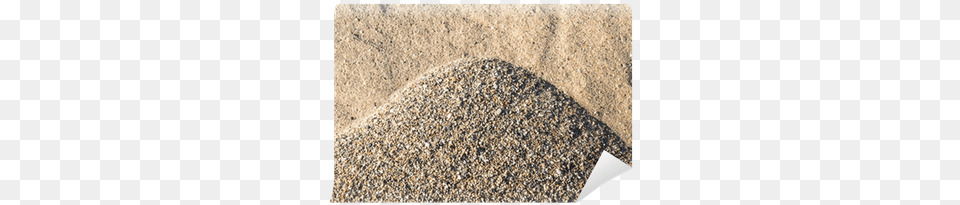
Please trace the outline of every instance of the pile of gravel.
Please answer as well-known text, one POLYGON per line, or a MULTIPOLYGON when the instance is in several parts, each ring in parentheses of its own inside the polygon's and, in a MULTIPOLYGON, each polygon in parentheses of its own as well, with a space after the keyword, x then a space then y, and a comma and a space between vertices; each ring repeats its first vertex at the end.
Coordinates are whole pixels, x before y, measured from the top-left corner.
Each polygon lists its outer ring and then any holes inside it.
POLYGON ((496 59, 464 59, 428 72, 391 96, 390 103, 378 107, 374 114, 358 121, 348 130, 335 137, 335 178, 332 202, 572 202, 576 200, 601 153, 605 150, 626 163, 631 163, 631 149, 603 123, 592 116, 572 99, 550 84, 524 69, 496 59))

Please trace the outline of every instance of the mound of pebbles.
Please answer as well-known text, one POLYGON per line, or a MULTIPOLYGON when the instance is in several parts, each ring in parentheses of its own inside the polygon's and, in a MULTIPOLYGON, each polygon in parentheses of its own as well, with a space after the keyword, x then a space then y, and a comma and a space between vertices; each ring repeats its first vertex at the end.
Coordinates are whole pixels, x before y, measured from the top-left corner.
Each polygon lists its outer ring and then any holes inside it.
POLYGON ((631 149, 603 123, 592 116, 572 99, 547 82, 523 69, 497 59, 464 59, 428 72, 391 96, 390 103, 378 107, 374 114, 358 121, 348 130, 335 137, 335 178, 332 202, 572 202, 576 200, 601 153, 605 150, 630 165, 631 149))

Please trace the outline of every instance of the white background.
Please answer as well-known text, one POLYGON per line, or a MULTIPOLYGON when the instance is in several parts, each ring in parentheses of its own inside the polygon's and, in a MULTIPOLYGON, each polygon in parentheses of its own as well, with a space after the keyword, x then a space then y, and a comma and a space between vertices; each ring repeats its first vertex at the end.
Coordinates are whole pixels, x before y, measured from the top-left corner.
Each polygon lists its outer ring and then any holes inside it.
MULTIPOLYGON (((327 204, 332 186, 333 92, 333 2, 306 0, 182 0, 56 0, 0 1, 0 204, 327 204)), ((780 0, 649 0, 625 2, 633 6, 634 169, 594 191, 582 204, 960 204, 960 66, 960 1, 948 0, 780 0)), ((345 1, 344 3, 422 3, 418 1, 345 1)), ((502 3, 497 1, 423 1, 427 3, 502 3)), ((581 3, 577 1, 510 1, 504 3, 581 3)), ((614 0, 588 3, 621 3, 614 0)))

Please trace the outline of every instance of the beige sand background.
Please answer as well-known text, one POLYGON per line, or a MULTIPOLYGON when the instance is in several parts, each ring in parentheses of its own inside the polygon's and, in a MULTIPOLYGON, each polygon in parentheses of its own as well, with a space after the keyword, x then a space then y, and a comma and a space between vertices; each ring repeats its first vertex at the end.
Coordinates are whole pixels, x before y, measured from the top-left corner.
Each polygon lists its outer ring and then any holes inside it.
POLYGON ((392 93, 427 70, 467 57, 481 57, 498 58, 529 70, 558 87, 561 91, 571 96, 594 116, 603 121, 631 147, 631 12, 628 5, 337 5, 335 15, 335 128, 338 134, 359 119, 372 113, 375 107, 385 104, 392 93))

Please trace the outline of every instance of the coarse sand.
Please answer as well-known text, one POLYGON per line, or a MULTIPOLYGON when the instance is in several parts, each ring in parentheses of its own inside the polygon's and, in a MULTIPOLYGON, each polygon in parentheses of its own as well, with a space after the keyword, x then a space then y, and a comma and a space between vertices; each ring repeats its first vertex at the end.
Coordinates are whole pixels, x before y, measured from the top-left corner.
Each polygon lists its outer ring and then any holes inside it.
POLYGON ((572 202, 576 200, 600 155, 605 150, 625 163, 631 164, 631 148, 612 130, 569 96, 536 74, 499 59, 483 58, 466 58, 429 70, 386 98, 386 103, 372 110, 371 115, 358 119, 355 125, 337 135, 335 142, 335 177, 332 202, 572 202))
POLYGON ((375 108, 388 103, 389 96, 428 70, 464 58, 497 58, 523 68, 550 83, 582 106, 589 114, 603 122, 630 147, 632 138, 631 131, 631 12, 628 5, 573 4, 568 5, 360 5, 341 4, 336 7, 334 43, 335 51, 335 133, 342 133, 360 119, 373 114, 375 108))

